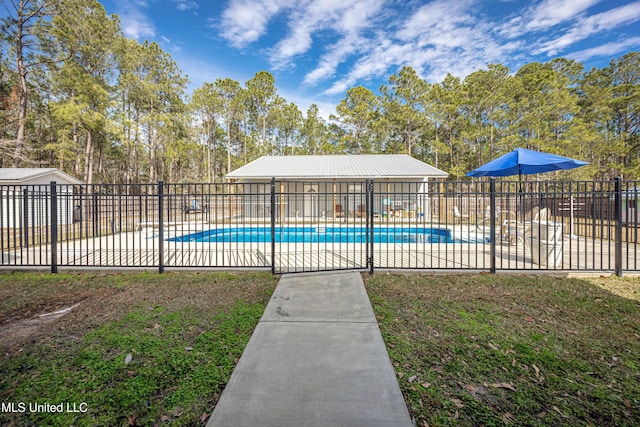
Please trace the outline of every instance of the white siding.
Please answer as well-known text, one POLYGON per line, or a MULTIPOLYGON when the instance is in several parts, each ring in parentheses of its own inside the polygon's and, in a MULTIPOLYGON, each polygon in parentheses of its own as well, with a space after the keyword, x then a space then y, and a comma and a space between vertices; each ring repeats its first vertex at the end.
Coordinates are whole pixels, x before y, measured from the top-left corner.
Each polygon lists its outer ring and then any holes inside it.
MULTIPOLYGON (((2 228, 26 227, 37 227, 44 226, 51 223, 50 210, 51 212, 51 195, 48 186, 2 186, 0 205, 0 219, 2 228)), ((59 225, 68 224, 73 222, 73 199, 72 194, 58 188, 57 205, 57 219, 59 225)))

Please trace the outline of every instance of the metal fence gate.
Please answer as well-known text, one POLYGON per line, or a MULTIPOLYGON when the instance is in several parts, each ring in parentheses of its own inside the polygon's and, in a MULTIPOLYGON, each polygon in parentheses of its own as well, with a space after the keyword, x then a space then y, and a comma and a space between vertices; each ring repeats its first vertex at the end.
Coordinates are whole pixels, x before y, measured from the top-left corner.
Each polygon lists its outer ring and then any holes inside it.
POLYGON ((286 181, 273 179, 272 184, 273 197, 271 215, 273 273, 345 270, 373 270, 373 180, 358 180, 345 182, 309 181, 286 181))

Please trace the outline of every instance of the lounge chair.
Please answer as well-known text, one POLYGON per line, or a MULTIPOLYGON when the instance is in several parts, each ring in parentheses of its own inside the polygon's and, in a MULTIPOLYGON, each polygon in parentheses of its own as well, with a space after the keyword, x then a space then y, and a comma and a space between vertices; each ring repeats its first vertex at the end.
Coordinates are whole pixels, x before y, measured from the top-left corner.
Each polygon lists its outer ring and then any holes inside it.
POLYGON ((341 204, 337 204, 335 205, 334 216, 336 218, 340 218, 344 217, 344 212, 343 208, 341 204))
MULTIPOLYGON (((508 221, 515 221, 516 215, 512 212, 508 210, 504 210, 500 208, 496 208, 495 219, 497 226, 500 227, 508 221)), ((476 226, 479 230, 483 226, 490 225, 491 215, 491 206, 486 206, 482 217, 478 217, 476 222, 476 226)))
POLYGON ((186 213, 186 214, 195 213, 202 213, 208 211, 208 205, 201 206, 198 200, 197 199, 193 199, 190 205, 186 205, 186 204, 182 207, 182 211, 186 213))
POLYGON ((461 222, 462 224, 463 220, 469 221, 469 215, 462 215, 459 210, 457 206, 453 206, 454 214, 455 219, 461 222))
POLYGON ((365 205, 361 204, 360 204, 357 209, 356 212, 356 216, 360 218, 365 217, 366 215, 366 209, 365 205))
POLYGON ((542 208, 534 207, 530 213, 525 219, 524 221, 510 220, 505 220, 502 227, 502 232, 503 238, 507 239, 512 245, 520 241, 526 246, 526 237, 531 236, 531 227, 534 221, 548 221, 551 214, 550 208, 542 208))

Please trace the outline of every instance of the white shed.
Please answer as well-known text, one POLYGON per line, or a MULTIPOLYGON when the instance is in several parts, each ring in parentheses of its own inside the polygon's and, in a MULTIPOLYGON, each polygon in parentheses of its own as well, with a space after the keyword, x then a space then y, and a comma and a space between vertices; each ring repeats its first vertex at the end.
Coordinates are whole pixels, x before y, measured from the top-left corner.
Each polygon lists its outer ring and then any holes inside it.
POLYGON ((82 182, 55 168, 0 168, 0 228, 29 227, 50 225, 51 195, 50 182, 56 181, 58 224, 67 224, 73 222, 73 186, 82 184, 82 182))

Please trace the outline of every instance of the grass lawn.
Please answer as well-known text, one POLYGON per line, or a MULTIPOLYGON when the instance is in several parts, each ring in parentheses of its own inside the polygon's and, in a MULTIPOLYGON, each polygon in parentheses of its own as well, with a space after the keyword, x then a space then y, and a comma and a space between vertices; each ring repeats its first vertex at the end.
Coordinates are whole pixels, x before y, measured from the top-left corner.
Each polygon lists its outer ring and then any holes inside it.
POLYGON ((50 274, 17 273, 0 275, 0 401, 5 405, 0 412, 0 425, 152 425, 165 422, 175 425, 204 425, 239 358, 277 283, 277 278, 268 274, 214 274, 170 273, 159 275, 155 273, 135 274, 50 274), (29 405, 46 403, 84 412, 32 413, 29 405), (40 317, 40 313, 53 313, 75 305, 69 312, 40 317), (14 403, 12 414, 8 403, 14 403))
POLYGON ((364 279, 403 392, 418 426, 451 425, 498 425, 533 426, 580 425, 609 426, 640 425, 640 278, 614 278, 572 279, 544 276, 482 275, 447 276, 380 275, 364 279))
MULTIPOLYGON (((486 275, 425 275, 381 274, 363 277, 404 394, 417 425, 640 425, 640 278, 570 279, 546 276, 486 275)), ((278 280, 269 274, 169 273, 93 274, 0 273, 0 425, 204 425, 266 305, 278 280), (29 404, 70 404, 70 408, 87 412, 46 413, 20 413, 20 402, 30 411, 29 404)))

